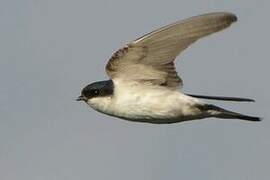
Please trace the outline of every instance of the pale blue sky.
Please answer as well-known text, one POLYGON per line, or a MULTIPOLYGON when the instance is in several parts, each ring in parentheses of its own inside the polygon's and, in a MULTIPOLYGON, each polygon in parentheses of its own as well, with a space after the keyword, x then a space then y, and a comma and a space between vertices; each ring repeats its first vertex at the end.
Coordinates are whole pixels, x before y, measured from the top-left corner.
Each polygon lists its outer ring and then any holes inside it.
POLYGON ((151 1, 140 0, 132 1, 123 0, 119 1, 99 0, 94 1, 78 0, 0 0, 0 130, 0 180, 7 180, 108 180, 165 180, 268 180, 270 175, 270 151, 269 74, 269 32, 270 2, 266 0, 217 1, 213 0, 197 1, 193 0, 151 1), (126 43, 152 30, 180 19, 215 11, 228 11, 237 14, 239 21, 227 30, 199 41, 178 57, 177 69, 184 81, 184 91, 192 93, 248 97, 256 99, 257 103, 231 103, 211 102, 223 107, 244 113, 264 117, 264 122, 252 123, 234 120, 222 120, 212 119, 168 125, 155 125, 127 122, 95 112, 84 104, 75 101, 82 87, 94 81, 108 79, 103 69, 111 54, 126 43))

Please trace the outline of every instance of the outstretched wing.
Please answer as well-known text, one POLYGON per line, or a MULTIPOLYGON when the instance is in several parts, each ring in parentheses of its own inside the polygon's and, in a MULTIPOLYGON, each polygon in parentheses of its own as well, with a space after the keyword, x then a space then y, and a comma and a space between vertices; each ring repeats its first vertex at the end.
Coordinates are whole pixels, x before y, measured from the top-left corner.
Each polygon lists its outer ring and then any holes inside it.
POLYGON ((107 64, 106 69, 107 74, 113 79, 121 78, 127 80, 142 81, 149 82, 155 85, 161 85, 166 86, 169 88, 177 88, 182 85, 182 81, 175 70, 174 59, 178 56, 180 52, 187 48, 191 44, 200 38, 229 27, 234 22, 238 19, 234 14, 223 12, 219 12, 217 13, 213 13, 192 17, 169 25, 147 34, 130 43, 125 47, 114 53, 107 64))

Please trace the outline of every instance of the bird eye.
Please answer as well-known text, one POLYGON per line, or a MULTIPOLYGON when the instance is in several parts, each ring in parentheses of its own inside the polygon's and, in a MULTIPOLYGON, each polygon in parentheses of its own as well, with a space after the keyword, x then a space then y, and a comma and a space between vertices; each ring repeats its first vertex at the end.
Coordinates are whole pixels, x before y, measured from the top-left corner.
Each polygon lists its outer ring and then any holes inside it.
POLYGON ((94 91, 93 89, 93 93, 96 97, 97 96, 99 95, 99 90, 95 89, 94 91))

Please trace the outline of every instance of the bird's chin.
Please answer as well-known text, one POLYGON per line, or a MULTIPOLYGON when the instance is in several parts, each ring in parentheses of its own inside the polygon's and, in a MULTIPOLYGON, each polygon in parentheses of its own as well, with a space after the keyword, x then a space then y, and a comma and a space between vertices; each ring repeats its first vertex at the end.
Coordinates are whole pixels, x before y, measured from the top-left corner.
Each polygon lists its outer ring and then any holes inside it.
POLYGON ((85 103, 89 105, 89 106, 93 108, 98 104, 99 104, 99 100, 98 99, 100 98, 96 98, 95 97, 85 100, 85 103))
POLYGON ((111 97, 95 97, 88 99, 86 102, 90 107, 98 111, 105 112, 107 111, 111 103, 111 97))

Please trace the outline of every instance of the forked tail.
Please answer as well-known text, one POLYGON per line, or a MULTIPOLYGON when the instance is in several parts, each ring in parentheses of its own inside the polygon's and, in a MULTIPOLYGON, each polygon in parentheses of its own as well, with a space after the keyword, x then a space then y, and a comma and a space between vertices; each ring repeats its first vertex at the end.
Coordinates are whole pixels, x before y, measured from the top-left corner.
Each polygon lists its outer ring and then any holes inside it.
POLYGON ((229 119, 238 119, 250 121, 259 121, 263 120, 259 117, 245 115, 238 113, 226 110, 217 106, 209 104, 204 104, 206 105, 200 105, 199 108, 201 110, 204 112, 210 113, 209 114, 210 116, 218 118, 229 119))

